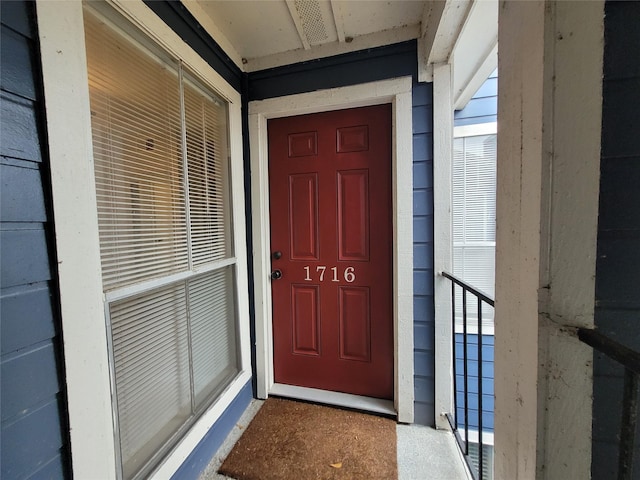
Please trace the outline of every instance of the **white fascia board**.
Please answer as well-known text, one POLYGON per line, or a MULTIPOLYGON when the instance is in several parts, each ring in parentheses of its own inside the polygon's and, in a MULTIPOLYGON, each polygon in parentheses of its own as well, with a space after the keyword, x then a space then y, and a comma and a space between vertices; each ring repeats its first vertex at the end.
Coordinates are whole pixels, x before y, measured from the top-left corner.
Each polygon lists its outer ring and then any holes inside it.
POLYGON ((443 1, 433 2, 428 14, 426 9, 422 21, 427 24, 421 27, 421 40, 419 44, 419 81, 432 81, 432 65, 448 63, 456 43, 471 9, 472 0, 448 0, 443 1))
POLYGON ((477 0, 472 3, 470 10, 455 44, 450 61, 454 64, 453 93, 454 107, 457 109, 462 108, 497 66, 498 7, 498 0, 477 0))
POLYGON ((248 59, 245 70, 251 72, 297 63, 322 58, 398 43, 419 38, 420 25, 416 24, 355 37, 351 42, 334 42, 326 44, 312 46, 309 50, 301 49, 284 52, 257 58, 248 59))
POLYGON ((234 63, 243 71, 244 67, 241 56, 232 44, 217 26, 211 16, 204 11, 198 0, 182 0, 182 2, 187 9, 194 17, 204 29, 218 44, 234 63))
MULTIPOLYGON (((478 68, 474 71, 472 75, 463 82, 459 80, 457 83, 454 78, 454 85, 458 85, 454 93, 454 109, 459 110, 463 109, 482 85, 489 77, 493 71, 497 68, 497 60, 498 46, 496 37, 494 44, 487 55, 481 62, 478 68)), ((454 71, 454 75, 460 70, 456 68, 454 71)), ((454 55, 454 64, 457 60, 454 55)))

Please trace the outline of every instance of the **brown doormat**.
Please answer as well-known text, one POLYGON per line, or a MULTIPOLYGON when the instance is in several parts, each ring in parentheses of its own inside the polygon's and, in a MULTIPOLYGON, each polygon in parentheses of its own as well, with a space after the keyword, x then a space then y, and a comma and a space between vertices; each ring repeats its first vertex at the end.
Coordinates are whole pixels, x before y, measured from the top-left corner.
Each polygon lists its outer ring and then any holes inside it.
POLYGON ((372 479, 397 480, 396 424, 393 420, 351 411, 274 398, 269 398, 252 421, 220 468, 220 473, 239 480, 300 480, 331 479, 368 480, 372 479))

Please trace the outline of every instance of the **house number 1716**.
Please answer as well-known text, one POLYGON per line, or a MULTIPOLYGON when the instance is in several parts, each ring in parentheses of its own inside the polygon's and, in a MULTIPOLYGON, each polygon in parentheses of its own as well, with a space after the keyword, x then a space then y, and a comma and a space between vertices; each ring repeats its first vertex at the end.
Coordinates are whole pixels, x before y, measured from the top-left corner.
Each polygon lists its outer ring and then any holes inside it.
MULTIPOLYGON (((332 282, 339 282, 340 280, 338 277, 338 267, 334 266, 329 269, 330 274, 327 271, 327 267, 319 265, 320 266, 316 266, 315 272, 315 276, 318 276, 320 282, 324 282, 326 272, 330 276, 332 282)), ((350 266, 345 268, 342 276, 346 282, 350 283, 354 282, 356 278, 355 271, 354 267, 350 266)), ((312 274, 310 266, 304 266, 305 274, 304 281, 312 281, 311 274, 312 274)))

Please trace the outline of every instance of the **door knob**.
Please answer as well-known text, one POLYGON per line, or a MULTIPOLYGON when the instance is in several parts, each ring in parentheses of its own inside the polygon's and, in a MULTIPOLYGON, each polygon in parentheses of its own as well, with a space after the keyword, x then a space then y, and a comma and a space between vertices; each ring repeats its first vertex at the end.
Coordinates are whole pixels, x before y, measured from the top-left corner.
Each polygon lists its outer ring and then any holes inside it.
POLYGON ((281 251, 277 251, 273 253, 273 258, 277 260, 281 258, 282 257, 282 253, 281 251))
POLYGON ((282 273, 281 270, 277 269, 271 273, 271 277, 273 280, 277 280, 281 278, 282 277, 282 273))

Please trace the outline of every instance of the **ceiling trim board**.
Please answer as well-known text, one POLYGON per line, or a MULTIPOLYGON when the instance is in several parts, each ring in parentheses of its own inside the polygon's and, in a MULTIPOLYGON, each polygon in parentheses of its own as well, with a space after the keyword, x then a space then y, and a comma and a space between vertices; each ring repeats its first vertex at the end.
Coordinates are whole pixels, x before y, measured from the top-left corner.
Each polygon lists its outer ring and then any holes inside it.
POLYGON ((244 69, 248 72, 253 72, 328 57, 394 44, 417 39, 420 31, 420 25, 416 24, 356 37, 349 43, 334 43, 312 46, 310 50, 299 49, 258 58, 248 59, 244 69))

